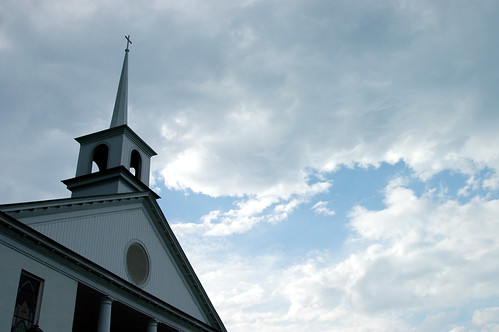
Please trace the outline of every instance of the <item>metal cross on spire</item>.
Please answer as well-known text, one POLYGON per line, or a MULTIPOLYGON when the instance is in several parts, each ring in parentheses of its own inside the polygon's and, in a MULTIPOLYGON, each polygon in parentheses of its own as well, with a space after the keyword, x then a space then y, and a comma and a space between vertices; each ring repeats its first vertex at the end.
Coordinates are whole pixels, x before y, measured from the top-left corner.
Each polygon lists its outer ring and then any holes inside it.
POLYGON ((132 44, 132 41, 130 39, 130 35, 126 36, 125 37, 127 41, 127 46, 125 51, 128 52, 129 50, 129 44, 132 44))

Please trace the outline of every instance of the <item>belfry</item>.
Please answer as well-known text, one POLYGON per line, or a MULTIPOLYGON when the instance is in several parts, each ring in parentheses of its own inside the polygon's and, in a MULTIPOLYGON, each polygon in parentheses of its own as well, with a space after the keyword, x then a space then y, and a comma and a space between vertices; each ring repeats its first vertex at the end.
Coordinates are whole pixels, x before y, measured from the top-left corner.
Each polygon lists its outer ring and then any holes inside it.
POLYGON ((32 327, 44 331, 95 331, 102 332, 135 331, 159 332, 172 331, 227 331, 188 260, 157 202, 159 196, 149 188, 150 161, 155 152, 127 125, 128 101, 128 61, 130 36, 126 36, 127 44, 110 128, 76 138, 80 146, 75 177, 63 181, 71 192, 71 198, 0 205, 0 302, 0 331, 26 331, 32 327))
POLYGON ((79 197, 97 194, 105 194, 124 193, 148 190, 150 169, 150 158, 157 154, 127 125, 128 103, 128 57, 130 40, 128 35, 126 50, 110 127, 104 130, 84 136, 75 139, 81 144, 75 178, 63 181, 72 192, 72 197, 79 197), (92 173, 94 164, 99 172, 92 173))

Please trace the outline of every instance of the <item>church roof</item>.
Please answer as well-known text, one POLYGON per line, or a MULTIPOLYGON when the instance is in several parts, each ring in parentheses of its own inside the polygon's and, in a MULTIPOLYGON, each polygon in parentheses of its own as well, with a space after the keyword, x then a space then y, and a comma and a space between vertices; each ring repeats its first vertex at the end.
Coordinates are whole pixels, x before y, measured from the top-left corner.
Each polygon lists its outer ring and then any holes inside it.
POLYGON ((1 221, 10 224, 9 229, 14 225, 17 232, 26 233, 33 237, 34 241, 45 246, 56 248, 66 259, 86 263, 103 279, 109 279, 132 290, 141 298, 146 298, 156 303, 160 303, 163 309, 181 316, 199 326, 201 330, 212 331, 225 331, 225 327, 208 297, 160 208, 152 192, 141 192, 139 193, 117 194, 83 198, 72 198, 30 202, 0 205, 1 221), (83 214, 95 214, 100 209, 110 209, 114 207, 122 212, 124 207, 129 207, 134 204, 139 204, 147 213, 154 224, 156 231, 175 262, 175 266, 188 286, 190 294, 194 297, 197 304, 201 309, 204 319, 175 306, 165 299, 131 283, 123 277, 82 254, 63 245, 61 241, 45 231, 43 225, 47 220, 52 224, 54 219, 58 224, 58 236, 62 231, 61 220, 65 219, 74 224, 75 215, 81 219, 83 214), (10 217, 6 219, 4 213, 10 217))

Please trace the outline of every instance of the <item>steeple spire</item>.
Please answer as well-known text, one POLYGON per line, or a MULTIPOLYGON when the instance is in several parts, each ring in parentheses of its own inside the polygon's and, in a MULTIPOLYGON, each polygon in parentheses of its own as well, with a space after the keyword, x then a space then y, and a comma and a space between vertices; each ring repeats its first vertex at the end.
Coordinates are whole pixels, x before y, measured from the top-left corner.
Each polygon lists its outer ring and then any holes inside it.
POLYGON ((82 197, 94 195, 104 195, 134 192, 151 191, 149 187, 150 165, 150 158, 156 154, 127 124, 127 103, 128 55, 130 42, 130 36, 125 36, 127 44, 116 100, 111 122, 110 128, 87 135, 75 139, 81 144, 75 178, 63 181, 72 193, 72 197, 82 197))
POLYGON ((129 35, 125 37, 127 41, 127 46, 125 50, 125 55, 122 69, 115 103, 110 128, 116 127, 127 124, 128 92, 128 60, 129 44, 132 44, 131 40, 129 35))

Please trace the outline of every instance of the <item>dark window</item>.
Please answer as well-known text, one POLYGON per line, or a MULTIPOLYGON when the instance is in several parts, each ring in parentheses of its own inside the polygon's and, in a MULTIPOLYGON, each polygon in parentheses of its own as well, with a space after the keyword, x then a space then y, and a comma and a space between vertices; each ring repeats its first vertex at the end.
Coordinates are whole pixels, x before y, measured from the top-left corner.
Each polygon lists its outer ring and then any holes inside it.
POLYGON ((133 150, 131 154, 130 165, 130 172, 140 179, 141 167, 141 158, 140 154, 137 150, 133 150))
POLYGON ((137 284, 143 284, 147 279, 149 275, 149 259, 147 254, 144 248, 140 244, 135 242, 130 245, 127 250, 126 255, 126 265, 127 271, 131 279, 137 284))
POLYGON ((23 271, 21 274, 17 293, 12 326, 12 332, 23 332, 30 328, 35 324, 37 317, 37 312, 43 281, 23 271))
POLYGON ((93 162, 97 165, 99 171, 103 171, 107 169, 108 155, 109 149, 107 145, 103 144, 101 144, 96 147, 93 152, 93 156, 92 161, 93 162))

